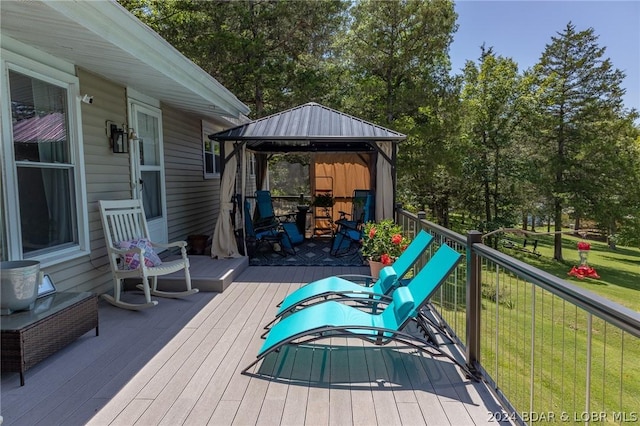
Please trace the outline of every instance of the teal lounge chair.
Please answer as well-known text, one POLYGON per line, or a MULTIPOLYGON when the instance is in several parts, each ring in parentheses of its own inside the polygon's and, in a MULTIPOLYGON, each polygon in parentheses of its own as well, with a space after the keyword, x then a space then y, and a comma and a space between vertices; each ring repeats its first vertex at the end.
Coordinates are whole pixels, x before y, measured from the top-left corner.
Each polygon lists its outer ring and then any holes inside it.
POLYGON ((384 301, 390 302, 388 295, 400 285, 400 281, 412 267, 429 246, 433 239, 431 235, 424 231, 420 231, 407 248, 392 266, 387 266, 381 270, 379 279, 369 287, 358 284, 347 279, 355 275, 335 276, 322 279, 308 284, 294 291, 283 299, 276 314, 276 318, 264 327, 267 329, 280 318, 298 309, 331 299, 351 300, 356 302, 361 299, 384 301))
POLYGON ((257 355, 257 359, 243 370, 244 374, 266 356, 288 344, 305 344, 330 337, 355 337, 377 345, 384 345, 392 341, 399 342, 439 357, 447 357, 458 365, 469 378, 474 376, 465 365, 424 338, 402 331, 413 320, 419 328, 427 327, 419 312, 458 264, 462 256, 450 247, 443 245, 407 286, 400 287, 394 291, 391 303, 380 314, 372 314, 351 306, 333 301, 329 301, 297 311, 286 317, 272 327, 257 355))

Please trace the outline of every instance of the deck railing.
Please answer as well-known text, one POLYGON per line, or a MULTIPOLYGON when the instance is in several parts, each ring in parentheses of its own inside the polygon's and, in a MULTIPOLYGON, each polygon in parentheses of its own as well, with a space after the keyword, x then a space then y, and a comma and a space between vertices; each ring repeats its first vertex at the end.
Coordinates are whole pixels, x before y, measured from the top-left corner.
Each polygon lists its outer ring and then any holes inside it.
POLYGON ((484 245, 478 232, 463 236, 399 209, 396 218, 406 232, 413 235, 422 228, 435 236, 435 246, 445 243, 467 255, 456 272, 433 299, 433 309, 466 356, 466 362, 486 380, 503 404, 504 412, 487 414, 497 421, 507 419, 522 423, 548 422, 592 424, 640 422, 640 314, 484 245))

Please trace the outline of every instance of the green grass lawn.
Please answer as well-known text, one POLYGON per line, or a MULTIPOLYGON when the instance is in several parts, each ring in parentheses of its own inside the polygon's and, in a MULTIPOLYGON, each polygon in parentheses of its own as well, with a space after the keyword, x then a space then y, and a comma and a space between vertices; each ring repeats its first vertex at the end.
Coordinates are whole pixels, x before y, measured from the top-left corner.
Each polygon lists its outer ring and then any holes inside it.
MULTIPOLYGON (((536 295, 536 344, 533 353, 529 353, 531 346, 530 322, 531 318, 531 298, 510 288, 510 295, 514 300, 515 310, 485 303, 488 312, 483 316, 487 330, 486 336, 497 327, 501 336, 499 349, 489 348, 490 342, 485 341, 483 353, 484 361, 490 366, 497 364, 502 375, 501 386, 518 407, 528 407, 530 398, 528 372, 533 362, 536 377, 533 389, 533 410, 563 410, 579 413, 582 407, 586 376, 587 320, 584 312, 567 308, 559 301, 538 291, 536 295), (495 309, 500 311, 502 325, 493 321, 495 309)), ((539 257, 522 251, 500 248, 508 254, 603 297, 636 311, 640 311, 640 249, 623 247, 612 250, 604 242, 590 241, 591 247, 587 263, 598 271, 601 279, 580 279, 567 275, 571 268, 580 264, 577 246, 579 238, 563 234, 563 262, 553 261, 553 235, 538 236, 539 257)), ((619 330, 594 318, 591 365, 591 410, 612 411, 640 406, 640 372, 636 364, 640 356, 640 341, 630 336, 623 337, 619 330)), ((522 245, 523 238, 511 238, 522 245)))
MULTIPOLYGON (((590 362, 590 412, 606 412, 608 416, 604 422, 592 422, 596 424, 612 422, 612 413, 619 411, 632 411, 640 406, 640 340, 595 317, 590 325, 586 312, 542 290, 501 272, 499 277, 490 266, 483 274, 483 291, 488 290, 482 301, 481 344, 481 364, 520 413, 568 412, 570 418, 566 423, 583 423, 580 414, 584 413, 588 362, 590 362), (496 304, 491 297, 498 283, 503 303, 496 304), (591 358, 587 356, 589 344, 587 332, 591 328, 591 358)), ((577 244, 580 238, 563 235, 563 263, 553 260, 553 235, 542 235, 537 238, 539 256, 517 250, 500 247, 501 251, 594 293, 636 311, 640 311, 640 249, 626 247, 610 250, 605 243, 590 241, 591 247, 587 263, 598 271, 600 279, 579 279, 568 275, 571 267, 580 265, 577 244)), ((456 319, 459 324, 464 324, 464 312, 447 311, 447 320, 456 319)), ((522 248, 523 236, 507 236, 522 248)), ((531 250, 531 238, 527 247, 531 250)))
MULTIPOLYGON (((510 303, 496 304, 491 300, 483 299, 481 327, 481 363, 510 401, 521 413, 568 412, 572 419, 584 412, 588 364, 590 363, 590 411, 612 413, 618 411, 631 411, 640 406, 640 370, 637 363, 640 358, 640 340, 593 316, 591 325, 586 312, 538 287, 533 287, 520 280, 513 279, 504 273, 500 275, 500 291, 510 303), (592 330, 591 338, 587 333, 592 330)), ((496 274, 489 271, 483 271, 483 285, 495 288, 496 274)))
MULTIPOLYGON (((605 242, 589 241, 591 248, 588 258, 588 264, 596 269, 601 278, 597 279, 586 278, 581 280, 567 274, 573 265, 579 266, 579 259, 577 244, 580 238, 567 235, 563 235, 563 262, 553 261, 553 235, 542 235, 537 237, 538 241, 538 251, 542 255, 539 257, 516 250, 501 248, 502 251, 525 262, 574 284, 636 311, 640 312, 640 249, 619 246, 616 250, 610 250, 605 242)), ((510 239, 522 245, 523 237, 514 237, 510 239)))

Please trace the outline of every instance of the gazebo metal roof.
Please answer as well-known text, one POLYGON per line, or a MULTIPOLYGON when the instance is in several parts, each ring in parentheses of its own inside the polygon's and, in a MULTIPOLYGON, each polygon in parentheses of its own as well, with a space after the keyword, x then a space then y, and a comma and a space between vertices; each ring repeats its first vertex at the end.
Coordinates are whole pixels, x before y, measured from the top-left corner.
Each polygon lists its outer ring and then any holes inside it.
POLYGON ((288 110, 247 123, 225 131, 209 135, 210 139, 220 141, 241 141, 246 142, 248 148, 256 151, 269 152, 280 152, 303 151, 309 152, 336 151, 375 151, 372 142, 398 142, 406 139, 406 135, 385 128, 314 102, 310 102, 288 110))

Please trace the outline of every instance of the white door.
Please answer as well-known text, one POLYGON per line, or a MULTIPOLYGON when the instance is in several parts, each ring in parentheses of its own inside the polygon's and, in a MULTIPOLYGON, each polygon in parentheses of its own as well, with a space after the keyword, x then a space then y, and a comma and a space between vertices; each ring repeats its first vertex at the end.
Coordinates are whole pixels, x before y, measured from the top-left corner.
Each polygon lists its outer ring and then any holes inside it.
POLYGON ((152 241, 164 243, 168 242, 168 236, 166 214, 166 205, 162 135, 162 129, 161 110, 132 101, 130 105, 130 126, 137 135, 137 139, 131 141, 132 183, 133 199, 142 199, 152 241))

